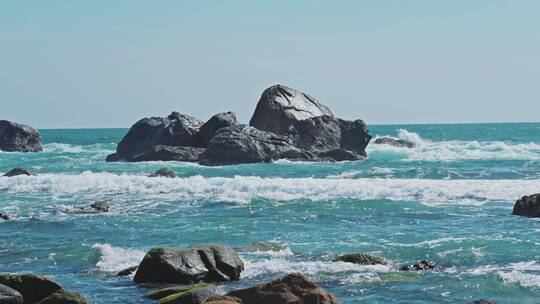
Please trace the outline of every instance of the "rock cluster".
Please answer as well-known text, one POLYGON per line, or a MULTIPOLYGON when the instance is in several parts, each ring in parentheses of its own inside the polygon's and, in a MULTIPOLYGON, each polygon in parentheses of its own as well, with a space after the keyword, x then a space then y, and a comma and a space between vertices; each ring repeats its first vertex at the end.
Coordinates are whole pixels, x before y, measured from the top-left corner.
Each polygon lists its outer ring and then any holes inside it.
POLYGON ((540 217, 540 193, 535 194, 523 196, 522 198, 518 199, 514 206, 512 214, 521 216, 530 217, 540 217))
POLYGON ((0 120, 0 150, 8 152, 39 152, 43 150, 40 134, 37 130, 29 126, 12 122, 5 120, 0 120))
POLYGON ((205 123, 193 117, 175 112, 166 117, 158 117, 144 118, 133 125, 118 145, 115 153, 108 156, 106 161, 176 161, 199 162, 205 165, 223 165, 245 163, 268 162, 280 159, 286 159, 296 161, 337 161, 366 159, 365 149, 371 138, 365 124, 362 120, 349 121, 336 118, 328 108, 306 94, 282 85, 275 85, 265 90, 261 96, 249 125, 242 125, 237 123, 236 115, 232 112, 228 112, 216 114, 205 123))

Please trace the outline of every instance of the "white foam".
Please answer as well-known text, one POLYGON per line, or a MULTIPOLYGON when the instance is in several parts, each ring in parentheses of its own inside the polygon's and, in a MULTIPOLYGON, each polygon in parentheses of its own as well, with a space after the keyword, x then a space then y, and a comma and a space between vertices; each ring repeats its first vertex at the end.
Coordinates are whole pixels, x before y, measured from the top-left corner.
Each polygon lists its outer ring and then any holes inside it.
POLYGON ((367 178, 353 179, 281 178, 266 178, 247 176, 236 176, 231 178, 194 176, 185 178, 159 179, 136 175, 85 172, 79 175, 53 174, 42 174, 35 176, 0 177, 0 192, 11 194, 31 194, 56 198, 76 195, 80 199, 93 199, 97 193, 102 197, 137 198, 137 200, 155 198, 167 201, 180 201, 193 202, 201 199, 206 200, 244 204, 250 203, 253 198, 261 198, 275 201, 308 200, 317 201, 344 198, 363 200, 375 200, 382 199, 398 201, 418 201, 429 205, 448 204, 481 204, 494 201, 513 202, 524 194, 535 193, 540 189, 540 180, 451 180, 367 178))
POLYGON ((540 265, 535 261, 530 261, 528 262, 512 263, 506 266, 485 265, 472 270, 466 271, 464 272, 473 275, 477 275, 496 274, 507 284, 518 284, 524 287, 540 287, 540 265))
POLYGON ((441 161, 476 160, 540 160, 540 144, 534 143, 512 143, 500 141, 461 141, 457 140, 447 141, 432 141, 422 138, 418 134, 406 130, 398 129, 399 139, 407 140, 415 144, 414 148, 395 147, 387 144, 370 144, 367 148, 368 155, 376 159, 380 153, 396 153, 405 157, 409 160, 418 161, 441 161))
POLYGON ((99 250, 101 254, 100 260, 95 264, 99 269, 104 272, 115 273, 122 270, 132 266, 138 265, 141 261, 145 254, 143 251, 112 246, 106 243, 104 244, 95 244, 91 247, 99 250))

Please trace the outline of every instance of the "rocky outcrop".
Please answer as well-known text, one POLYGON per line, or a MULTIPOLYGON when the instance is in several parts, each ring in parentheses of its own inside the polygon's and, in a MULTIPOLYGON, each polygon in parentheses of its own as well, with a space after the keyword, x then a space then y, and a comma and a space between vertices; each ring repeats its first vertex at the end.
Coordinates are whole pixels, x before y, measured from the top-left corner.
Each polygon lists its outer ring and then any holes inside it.
POLYGON ((390 264, 385 259, 365 253, 354 253, 352 254, 348 254, 337 257, 334 261, 339 261, 357 264, 362 265, 385 265, 390 264))
POLYGON ((0 150, 8 152, 39 152, 43 150, 40 134, 37 130, 29 126, 12 122, 5 120, 0 120, 0 150))
POLYGON ((237 124, 236 113, 228 111, 230 112, 220 113, 215 115, 200 127, 199 137, 201 145, 206 147, 212 138, 219 129, 235 125, 237 124))
POLYGON ((29 170, 22 168, 18 167, 9 171, 2 176, 9 177, 11 177, 21 175, 25 175, 29 176, 33 175, 29 170))
POLYGON ((243 262, 232 248, 224 245, 199 245, 181 249, 167 248, 155 248, 149 251, 140 264, 133 280, 138 283, 167 283, 190 284, 200 282, 221 282, 238 280, 244 268, 243 262))
POLYGON ((422 260, 422 261, 412 264, 408 265, 404 265, 398 270, 405 271, 423 271, 440 269, 440 266, 431 261, 427 260, 422 260))
POLYGON ((171 170, 167 168, 161 168, 154 173, 148 176, 151 177, 163 177, 172 178, 176 178, 176 173, 171 170))
MULTIPOLYGON (((24 304, 85 304, 89 303, 86 299, 77 293, 63 289, 59 284, 51 280, 41 276, 33 274, 23 274, 19 275, 9 274, 0 275, 0 286, 4 285, 18 292, 22 297, 24 304)), ((2 291, 0 289, 0 300, 2 299, 1 296, 2 291)))
POLYGON ((152 291, 146 294, 146 297, 153 299, 158 299, 157 304, 200 304, 205 303, 206 300, 217 295, 217 288, 212 285, 204 283, 196 283, 198 284, 176 286, 164 288, 152 291))
POLYGON ((108 212, 110 208, 109 203, 106 201, 97 201, 93 203, 89 206, 94 210, 100 212, 108 212))
POLYGON ((403 139, 399 139, 390 137, 380 137, 375 139, 375 144, 384 144, 402 148, 414 148, 415 146, 416 145, 412 142, 403 139))
POLYGON ((23 304, 23 299, 21 294, 17 291, 9 287, 2 284, 0 284, 0 303, 5 304, 23 304))
POLYGON ((524 196, 517 201, 514 206, 512 214, 521 216, 530 217, 540 217, 540 193, 524 196))
POLYGON ((340 303, 333 295, 322 288, 318 286, 303 275, 299 273, 293 273, 282 278, 265 284, 260 284, 249 288, 236 290, 230 292, 226 295, 228 298, 222 296, 217 298, 210 299, 207 303, 233 303, 252 304, 335 304, 340 303))

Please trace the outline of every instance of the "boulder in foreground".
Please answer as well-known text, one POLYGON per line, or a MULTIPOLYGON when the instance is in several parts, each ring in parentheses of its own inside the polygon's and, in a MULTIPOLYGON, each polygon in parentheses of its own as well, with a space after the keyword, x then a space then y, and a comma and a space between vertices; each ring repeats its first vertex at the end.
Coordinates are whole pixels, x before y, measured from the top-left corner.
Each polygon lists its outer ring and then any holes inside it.
POLYGON ((235 290, 224 296, 211 299, 206 303, 236 303, 249 304, 336 304, 341 303, 333 295, 317 285, 300 273, 294 273, 265 284, 254 285, 250 288, 235 290))
POLYGON ((5 120, 0 120, 0 150, 8 152, 39 152, 43 150, 40 134, 36 129, 29 126, 12 122, 5 120))
POLYGON ((524 196, 517 201, 514 206, 512 214, 521 216, 530 217, 540 217, 540 193, 524 196))
POLYGON ((23 304, 23 299, 21 294, 17 291, 9 287, 2 284, 0 284, 0 303, 5 304, 23 304))
POLYGON ((138 268, 134 278, 135 283, 167 283, 190 284, 201 282, 222 282, 238 280, 244 268, 244 264, 238 255, 231 247, 223 245, 212 244, 208 245, 198 245, 182 249, 168 248, 155 248, 150 250, 143 259, 138 268))

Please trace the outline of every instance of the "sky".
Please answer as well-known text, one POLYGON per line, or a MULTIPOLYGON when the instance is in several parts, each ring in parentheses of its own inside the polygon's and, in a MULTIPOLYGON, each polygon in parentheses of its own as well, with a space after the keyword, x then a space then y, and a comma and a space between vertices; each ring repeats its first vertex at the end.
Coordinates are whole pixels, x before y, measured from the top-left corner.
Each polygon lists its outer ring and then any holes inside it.
POLYGON ((95 0, 89 1, 27 1, 0 1, 0 118, 29 124, 39 128, 87 128, 128 127, 141 118, 151 116, 165 116, 174 110, 206 120, 216 113, 233 110, 241 122, 247 123, 263 90, 274 84, 285 84, 309 94, 331 108, 335 115, 347 119, 362 119, 370 124, 501 122, 540 121, 540 1, 512 0, 399 1, 395 0, 352 1, 235 1, 180 1, 95 0))

